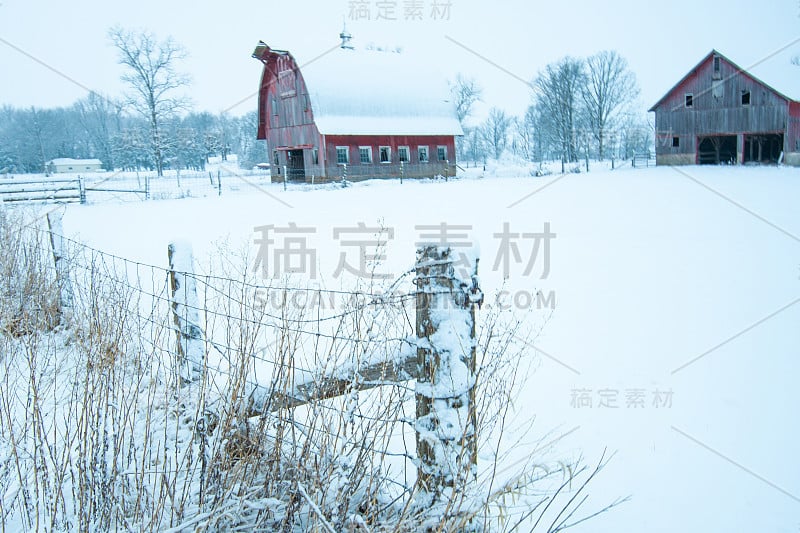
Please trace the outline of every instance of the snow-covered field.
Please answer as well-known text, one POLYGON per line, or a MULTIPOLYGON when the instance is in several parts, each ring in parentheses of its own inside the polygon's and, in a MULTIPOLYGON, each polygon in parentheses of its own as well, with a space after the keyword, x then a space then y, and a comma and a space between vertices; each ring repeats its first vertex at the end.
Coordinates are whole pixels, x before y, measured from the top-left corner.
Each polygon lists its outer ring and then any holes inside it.
POLYGON ((545 325, 536 342, 537 363, 513 408, 516 426, 536 417, 531 440, 552 432, 567 434, 549 454, 571 456, 580 453, 592 464, 606 449, 617 454, 590 487, 594 507, 630 494, 632 500, 576 528, 581 531, 800 531, 800 461, 793 451, 800 435, 795 419, 800 399, 795 393, 800 355, 800 170, 787 168, 689 167, 607 171, 539 177, 498 172, 451 181, 368 181, 342 188, 335 184, 318 187, 265 184, 256 192, 189 199, 68 206, 64 221, 66 233, 104 251, 149 264, 166 265, 168 241, 178 238, 191 240, 200 263, 222 243, 257 254, 258 226, 311 228, 305 244, 315 252, 318 282, 330 288, 350 286, 353 277, 334 276, 343 253, 356 266, 358 250, 341 242, 354 239, 334 229, 383 226, 394 229, 380 272, 397 276, 413 266, 415 243, 436 224, 469 226, 481 248, 480 281, 490 303, 498 293, 501 303, 521 312, 532 306, 531 322, 545 325), (547 265, 542 237, 538 254, 532 261, 534 238, 527 234, 544 232, 547 223, 552 234, 547 265), (511 240, 502 242, 505 223, 511 240))

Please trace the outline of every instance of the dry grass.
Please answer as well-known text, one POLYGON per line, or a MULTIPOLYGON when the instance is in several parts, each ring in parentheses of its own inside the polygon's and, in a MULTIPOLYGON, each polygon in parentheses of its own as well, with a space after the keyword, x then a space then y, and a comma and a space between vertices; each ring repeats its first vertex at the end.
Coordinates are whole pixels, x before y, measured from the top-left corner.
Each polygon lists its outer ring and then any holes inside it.
MULTIPOLYGON (((454 487, 435 506, 418 506, 419 487, 415 484, 414 389, 407 381, 364 389, 368 384, 356 368, 404 356, 413 330, 407 298, 375 303, 361 296, 340 300, 333 310, 321 305, 292 305, 297 289, 282 283, 265 288, 279 305, 265 305, 256 292, 250 259, 223 249, 212 269, 229 277, 197 276, 204 349, 201 376, 190 384, 182 381, 166 271, 139 266, 72 244, 67 257, 75 295, 68 314, 58 306, 58 290, 47 239, 30 222, 0 211, 3 281, 0 308, 0 524, 6 530, 41 531, 79 530, 198 531, 512 531, 523 519, 564 510, 583 502, 569 497, 570 483, 579 488, 577 468, 543 470, 534 458, 520 465, 515 475, 501 477, 496 468, 482 468, 477 481, 454 487), (321 400, 296 397, 299 384, 322 386, 333 377, 344 381, 339 397, 321 400), (547 479, 556 481, 553 492, 543 492, 547 479), (295 407, 285 408, 286 398, 300 399, 295 407)), ((524 376, 519 369, 525 348, 518 342, 519 324, 498 313, 485 317, 478 341, 477 427, 481 449, 495 450, 498 463, 516 387, 524 376)), ((359 287, 367 294, 376 287, 359 287)))

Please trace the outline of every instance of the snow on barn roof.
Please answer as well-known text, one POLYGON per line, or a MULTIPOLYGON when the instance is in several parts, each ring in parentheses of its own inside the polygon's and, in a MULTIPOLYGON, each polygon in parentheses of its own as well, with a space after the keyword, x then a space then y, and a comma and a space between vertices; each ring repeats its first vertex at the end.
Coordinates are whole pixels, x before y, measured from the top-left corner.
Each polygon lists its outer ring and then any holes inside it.
POLYGON ((84 159, 62 158, 57 158, 47 162, 48 165, 52 164, 55 165, 102 165, 102 162, 98 159, 84 159))
POLYGON ((298 64, 309 94, 316 124, 321 134, 366 135, 463 135, 448 88, 447 81, 435 58, 416 58, 402 51, 373 48, 364 49, 338 48, 323 56, 306 64, 298 60, 298 64))

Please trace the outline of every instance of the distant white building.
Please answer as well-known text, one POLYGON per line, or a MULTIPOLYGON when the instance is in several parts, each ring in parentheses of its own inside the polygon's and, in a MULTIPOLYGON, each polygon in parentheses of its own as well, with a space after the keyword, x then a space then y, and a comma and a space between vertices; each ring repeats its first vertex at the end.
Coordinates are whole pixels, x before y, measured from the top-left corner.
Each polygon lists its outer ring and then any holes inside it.
POLYGON ((84 172, 102 171, 102 162, 98 159, 83 159, 61 158, 56 158, 46 163, 46 169, 48 173, 61 173, 84 172))

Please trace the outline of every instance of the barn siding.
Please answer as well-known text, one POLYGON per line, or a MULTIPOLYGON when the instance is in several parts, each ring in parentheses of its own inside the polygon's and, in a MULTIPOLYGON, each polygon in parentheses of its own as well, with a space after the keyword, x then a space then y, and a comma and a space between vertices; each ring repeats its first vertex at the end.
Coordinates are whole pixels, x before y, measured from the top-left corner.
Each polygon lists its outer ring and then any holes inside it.
POLYGON ((326 175, 333 179, 341 176, 342 168, 337 163, 336 147, 347 146, 349 150, 348 179, 363 179, 387 177, 399 177, 401 173, 398 147, 409 146, 410 162, 403 165, 403 177, 432 177, 438 175, 453 175, 456 162, 455 157, 455 145, 453 136, 374 136, 352 135, 325 135, 327 170, 326 175), (372 146, 373 162, 361 164, 358 151, 361 146, 372 146), (391 163, 381 163, 379 159, 379 146, 389 146, 391 150, 391 163), (429 162, 421 164, 418 158, 418 146, 428 146, 429 162), (447 160, 443 162, 437 159, 437 146, 446 146, 447 160))
POLYGON ((748 74, 720 55, 720 71, 718 76, 713 75, 715 53, 711 53, 652 109, 656 115, 656 155, 658 164, 690 164, 695 162, 698 136, 737 135, 738 160, 742 162, 743 138, 747 133, 784 133, 784 147, 787 163, 796 158, 789 153, 800 151, 797 141, 800 137, 800 106, 748 74), (742 95, 747 90, 750 94, 750 105, 742 105, 742 95), (686 107, 686 94, 692 94, 692 107, 686 107), (674 136, 680 139, 678 148, 672 145, 674 136))

